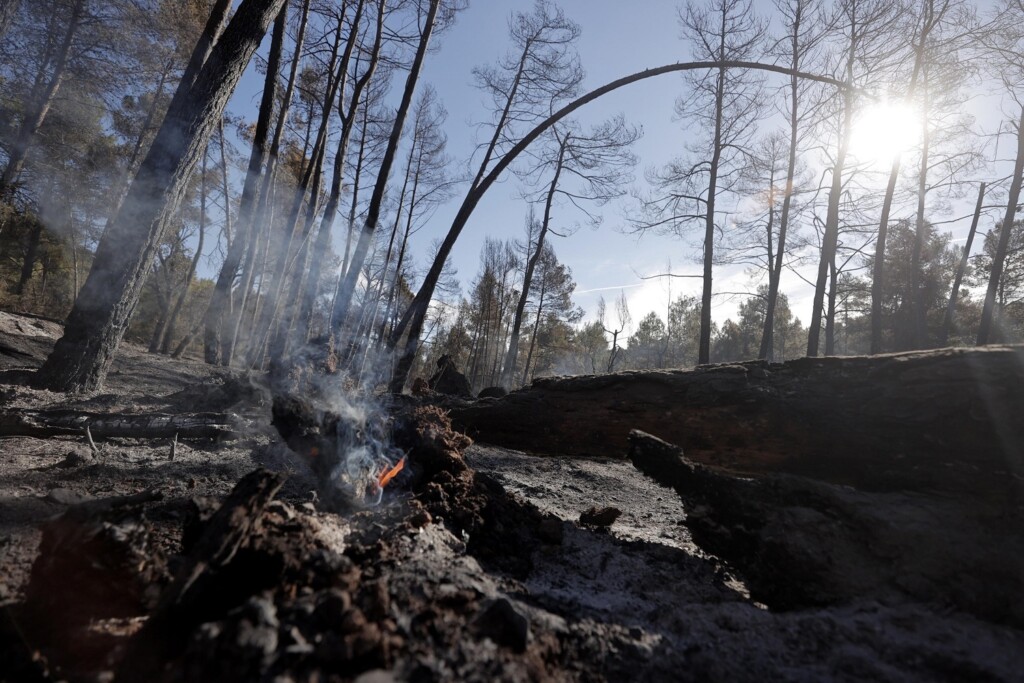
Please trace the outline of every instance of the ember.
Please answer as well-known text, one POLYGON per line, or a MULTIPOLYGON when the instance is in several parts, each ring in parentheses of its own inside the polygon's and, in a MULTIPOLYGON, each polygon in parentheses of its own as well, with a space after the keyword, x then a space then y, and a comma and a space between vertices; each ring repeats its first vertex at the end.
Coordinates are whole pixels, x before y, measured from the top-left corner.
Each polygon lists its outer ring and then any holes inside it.
POLYGON ((406 461, 406 456, 403 456, 395 466, 389 469, 385 468, 378 477, 378 483, 379 487, 383 488, 396 476, 404 469, 406 461))

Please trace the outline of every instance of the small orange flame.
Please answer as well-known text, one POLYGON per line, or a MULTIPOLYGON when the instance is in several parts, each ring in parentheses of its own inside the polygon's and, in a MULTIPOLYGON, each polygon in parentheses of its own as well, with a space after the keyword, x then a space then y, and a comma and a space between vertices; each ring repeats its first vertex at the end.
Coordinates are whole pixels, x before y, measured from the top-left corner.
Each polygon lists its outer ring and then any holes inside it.
POLYGON ((386 486, 396 475, 404 469, 406 461, 406 457, 404 455, 399 462, 393 467, 389 469, 384 469, 378 477, 378 485, 382 488, 386 486))

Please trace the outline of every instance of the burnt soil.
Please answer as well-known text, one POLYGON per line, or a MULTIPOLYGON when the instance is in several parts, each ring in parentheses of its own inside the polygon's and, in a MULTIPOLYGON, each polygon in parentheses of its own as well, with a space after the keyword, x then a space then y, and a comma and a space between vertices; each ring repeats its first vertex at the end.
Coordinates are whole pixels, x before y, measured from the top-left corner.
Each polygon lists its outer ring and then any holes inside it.
MULTIPOLYGON (((753 597, 741 564, 715 552, 717 545, 695 542, 690 523, 706 512, 643 475, 618 451, 599 457, 535 456, 462 438, 437 413, 415 401, 394 408, 405 421, 396 435, 412 466, 376 507, 339 513, 326 510, 313 469, 287 447, 271 425, 271 398, 262 378, 124 347, 102 393, 74 398, 26 388, 25 381, 61 332, 57 324, 0 312, 0 412, 58 408, 112 414, 219 412, 228 415, 239 438, 180 440, 171 459, 170 439, 105 438, 94 453, 83 436, 0 438, 0 681, 41 680, 362 680, 609 680, 759 681, 768 680, 1016 681, 1024 670, 1024 633, 1013 620, 989 618, 939 598, 865 590, 822 605, 781 608, 753 597), (203 562, 202 549, 224 497, 260 477, 281 489, 252 515, 252 530, 204 583, 181 580, 203 562), (579 522, 590 508, 619 510, 609 527, 579 522), (108 500, 147 492, 146 496, 95 513, 108 500), (168 607, 168 594, 188 596, 168 607)), ((903 504, 928 524, 932 502, 916 497, 903 504)), ((1010 603, 1024 599, 995 586, 993 600, 1010 603)), ((1011 541, 1021 535, 1018 527, 1003 530, 1011 541)))

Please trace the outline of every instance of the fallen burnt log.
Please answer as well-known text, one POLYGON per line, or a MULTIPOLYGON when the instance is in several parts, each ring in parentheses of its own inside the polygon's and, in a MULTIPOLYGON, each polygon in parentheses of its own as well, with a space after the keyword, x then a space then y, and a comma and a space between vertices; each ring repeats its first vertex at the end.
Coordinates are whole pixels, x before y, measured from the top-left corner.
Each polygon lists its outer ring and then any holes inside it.
POLYGON ((494 401, 450 404, 452 421, 476 440, 528 451, 557 455, 617 456, 626 453, 629 430, 641 429, 681 445, 692 460, 749 472, 785 471, 875 490, 908 488, 971 492, 1006 502, 1019 501, 1024 478, 1024 346, 934 350, 872 357, 805 358, 775 365, 760 362, 700 367, 691 371, 622 372, 611 375, 537 379, 531 386, 494 401))
POLYGON ((998 513, 976 501, 911 493, 869 493, 796 476, 773 474, 744 479, 689 460, 678 447, 636 429, 630 433, 630 459, 641 472, 677 492, 687 504, 686 524, 696 542, 708 551, 730 562, 748 585, 752 598, 778 610, 841 605, 867 599, 926 602, 952 608, 990 620, 1024 626, 1024 607, 1017 598, 1024 594, 1024 540, 1020 533, 1022 518, 998 513))
POLYGON ((198 439, 232 439, 240 437, 236 425, 241 418, 225 413, 148 414, 112 414, 60 409, 47 410, 19 410, 0 413, 0 437, 26 436, 39 437, 83 435, 87 427, 93 437, 117 437, 146 439, 161 438, 198 439))

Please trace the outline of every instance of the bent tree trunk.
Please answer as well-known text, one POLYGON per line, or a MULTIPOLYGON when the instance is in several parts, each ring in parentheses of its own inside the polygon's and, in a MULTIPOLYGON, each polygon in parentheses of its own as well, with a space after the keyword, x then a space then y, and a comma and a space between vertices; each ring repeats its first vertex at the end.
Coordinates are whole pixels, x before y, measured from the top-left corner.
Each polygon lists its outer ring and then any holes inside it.
POLYGON ((739 68, 790 75, 832 85, 842 89, 850 87, 845 83, 830 77, 813 74, 780 66, 747 61, 727 61, 723 62, 692 62, 671 64, 645 70, 617 79, 587 93, 567 104, 536 126, 508 151, 485 177, 468 191, 456 215, 420 288, 388 340, 388 348, 394 350, 405 335, 406 341, 388 389, 393 393, 400 393, 406 381, 418 348, 419 341, 428 308, 445 263, 455 243, 484 194, 518 156, 548 129, 578 109, 606 94, 633 83, 664 74, 701 69, 739 68))
POLYGON ((37 373, 36 385, 56 391, 92 391, 101 387, 139 297, 145 277, 167 223, 181 201, 187 183, 242 74, 285 0, 243 0, 193 81, 183 80, 161 127, 130 188, 118 216, 108 224, 98 246, 92 268, 68 318, 64 335, 57 343, 53 352, 37 373))

